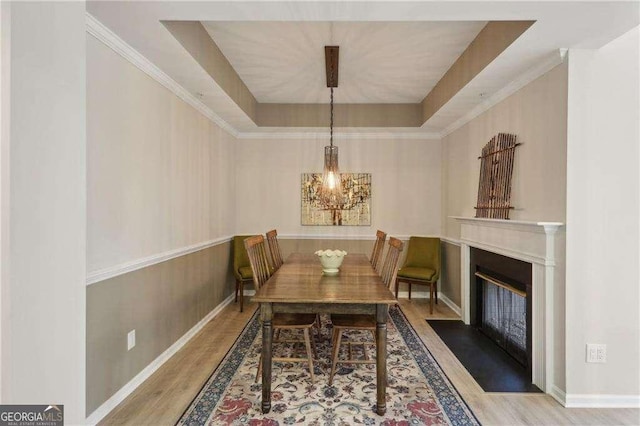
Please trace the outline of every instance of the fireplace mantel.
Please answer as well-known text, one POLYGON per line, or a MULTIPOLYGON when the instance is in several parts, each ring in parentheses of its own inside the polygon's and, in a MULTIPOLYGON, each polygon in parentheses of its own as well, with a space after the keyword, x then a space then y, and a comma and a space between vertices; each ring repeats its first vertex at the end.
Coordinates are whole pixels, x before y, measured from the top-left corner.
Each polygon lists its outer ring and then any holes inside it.
POLYGON ((541 222, 478 218, 462 217, 451 217, 461 223, 460 236, 460 241, 471 246, 528 262, 552 266, 555 264, 555 246, 554 241, 557 231, 563 228, 565 224, 558 222, 541 222))
POLYGON ((564 259, 565 253, 564 224, 559 222, 526 221, 463 217, 452 217, 460 223, 462 319, 466 324, 470 324, 470 246, 527 262, 532 263, 532 285, 533 289, 532 310, 532 382, 549 394, 554 384, 554 329, 561 329, 562 325, 554 309, 556 296, 564 293, 564 259))

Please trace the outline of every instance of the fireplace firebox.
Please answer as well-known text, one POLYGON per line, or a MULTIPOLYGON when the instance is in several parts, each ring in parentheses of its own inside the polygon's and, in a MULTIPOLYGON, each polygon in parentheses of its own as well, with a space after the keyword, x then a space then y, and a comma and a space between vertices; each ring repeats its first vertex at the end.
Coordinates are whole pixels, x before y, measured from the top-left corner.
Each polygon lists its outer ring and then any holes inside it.
POLYGON ((471 323, 519 362, 524 366, 530 378, 532 369, 532 323, 531 318, 532 306, 532 264, 472 247, 470 251, 471 323))

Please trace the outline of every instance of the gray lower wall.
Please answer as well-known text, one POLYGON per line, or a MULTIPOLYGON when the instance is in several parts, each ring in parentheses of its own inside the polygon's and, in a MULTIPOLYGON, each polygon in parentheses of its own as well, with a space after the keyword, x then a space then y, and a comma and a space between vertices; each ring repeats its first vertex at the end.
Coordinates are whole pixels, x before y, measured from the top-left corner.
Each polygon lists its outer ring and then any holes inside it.
POLYGON ((461 306, 461 282, 460 269, 461 261, 460 246, 443 241, 441 242, 442 257, 442 271, 440 281, 440 291, 443 294, 459 307, 461 306))
POLYGON ((93 284, 87 287, 87 346, 86 351, 87 379, 86 408, 88 415, 99 407, 217 306, 233 292, 234 282, 232 274, 232 242, 226 242, 212 247, 93 284), (131 351, 127 351, 127 332, 136 329, 136 345, 131 351))

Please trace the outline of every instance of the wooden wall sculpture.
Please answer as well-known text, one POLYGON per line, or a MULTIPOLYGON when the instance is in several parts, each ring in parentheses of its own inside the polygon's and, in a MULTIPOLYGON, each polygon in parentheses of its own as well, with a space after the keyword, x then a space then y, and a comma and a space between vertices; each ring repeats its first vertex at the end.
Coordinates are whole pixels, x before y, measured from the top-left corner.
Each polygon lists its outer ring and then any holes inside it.
POLYGON ((476 212, 476 218, 483 218, 509 219, 509 212, 514 207, 510 205, 511 187, 515 149, 521 143, 516 143, 516 135, 504 133, 500 133, 490 140, 483 148, 480 157, 481 163, 476 212))

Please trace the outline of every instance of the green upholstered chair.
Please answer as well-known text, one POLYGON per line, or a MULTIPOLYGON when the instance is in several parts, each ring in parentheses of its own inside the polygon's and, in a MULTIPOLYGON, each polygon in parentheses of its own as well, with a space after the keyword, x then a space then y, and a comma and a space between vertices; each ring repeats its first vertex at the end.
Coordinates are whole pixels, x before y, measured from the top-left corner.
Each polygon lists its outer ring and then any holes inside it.
POLYGON ((233 248, 234 252, 234 256, 233 269, 235 277, 235 302, 238 302, 238 295, 240 295, 240 312, 243 312, 243 289, 245 283, 249 283, 253 281, 253 275, 248 255, 243 241, 251 235, 246 235, 244 236, 235 236, 233 248))
POLYGON ((408 283, 409 300, 411 297, 411 286, 414 284, 425 285, 429 285, 430 289, 430 312, 432 315, 434 300, 437 305, 437 282, 440 276, 441 264, 441 251, 439 238, 420 237, 410 237, 408 245, 406 259, 403 265, 398 271, 395 286, 395 294, 397 299, 400 283, 408 283))

